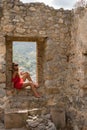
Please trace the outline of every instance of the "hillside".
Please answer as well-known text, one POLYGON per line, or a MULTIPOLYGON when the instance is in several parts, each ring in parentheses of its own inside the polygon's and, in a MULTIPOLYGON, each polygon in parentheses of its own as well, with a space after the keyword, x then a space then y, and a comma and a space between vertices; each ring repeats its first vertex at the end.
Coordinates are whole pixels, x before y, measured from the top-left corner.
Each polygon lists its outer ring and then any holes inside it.
POLYGON ((31 75, 34 81, 36 78, 36 43, 34 42, 13 42, 13 62, 17 62, 19 64, 21 72, 22 71, 26 71, 30 72, 31 75))

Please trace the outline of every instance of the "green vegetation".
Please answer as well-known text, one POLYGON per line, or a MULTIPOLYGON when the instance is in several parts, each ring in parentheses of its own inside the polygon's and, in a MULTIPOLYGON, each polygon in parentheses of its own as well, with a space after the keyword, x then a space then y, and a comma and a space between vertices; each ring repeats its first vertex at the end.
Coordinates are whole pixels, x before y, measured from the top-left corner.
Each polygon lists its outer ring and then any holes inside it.
POLYGON ((20 71, 26 71, 30 73, 32 78, 34 79, 32 80, 36 80, 36 43, 34 42, 13 42, 13 62, 14 62, 18 63, 20 67, 20 71))

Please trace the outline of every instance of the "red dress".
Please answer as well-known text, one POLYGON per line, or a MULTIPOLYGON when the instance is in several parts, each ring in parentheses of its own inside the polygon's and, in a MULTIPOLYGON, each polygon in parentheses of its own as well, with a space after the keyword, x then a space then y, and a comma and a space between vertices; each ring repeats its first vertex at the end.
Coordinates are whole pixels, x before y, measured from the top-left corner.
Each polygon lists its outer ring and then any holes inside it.
POLYGON ((13 77, 12 80, 13 84, 14 82, 14 88, 19 89, 21 89, 24 81, 22 80, 24 79, 20 78, 17 74, 14 79, 13 77))

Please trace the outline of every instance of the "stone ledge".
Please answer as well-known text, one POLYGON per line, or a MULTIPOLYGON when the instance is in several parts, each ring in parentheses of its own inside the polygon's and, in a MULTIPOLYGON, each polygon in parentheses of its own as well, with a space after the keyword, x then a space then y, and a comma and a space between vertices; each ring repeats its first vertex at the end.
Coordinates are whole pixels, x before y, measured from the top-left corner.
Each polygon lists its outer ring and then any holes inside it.
POLYGON ((30 87, 27 87, 27 88, 20 90, 14 89, 13 95, 16 96, 16 95, 23 96, 32 96, 32 92, 30 87))
POLYGON ((60 93, 60 92, 59 88, 55 87, 56 88, 46 88, 46 94, 52 95, 50 94, 56 94, 60 93))
POLYGON ((9 108, 13 109, 14 108, 23 109, 27 109, 30 108, 28 109, 33 108, 37 108, 45 106, 47 106, 47 99, 42 97, 43 98, 36 98, 33 96, 23 96, 25 97, 21 96, 14 96, 12 97, 11 97, 7 100, 9 100, 6 106, 7 110, 9 108))

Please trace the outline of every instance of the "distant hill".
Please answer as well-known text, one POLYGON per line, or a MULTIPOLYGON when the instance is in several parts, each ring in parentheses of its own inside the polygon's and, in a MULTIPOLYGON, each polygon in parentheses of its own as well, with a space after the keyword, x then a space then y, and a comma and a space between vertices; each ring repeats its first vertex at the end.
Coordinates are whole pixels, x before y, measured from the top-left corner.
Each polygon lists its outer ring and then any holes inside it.
POLYGON ((19 64, 20 68, 22 71, 26 71, 30 72, 31 75, 34 81, 36 78, 36 43, 34 42, 13 42, 13 62, 17 62, 19 64))

